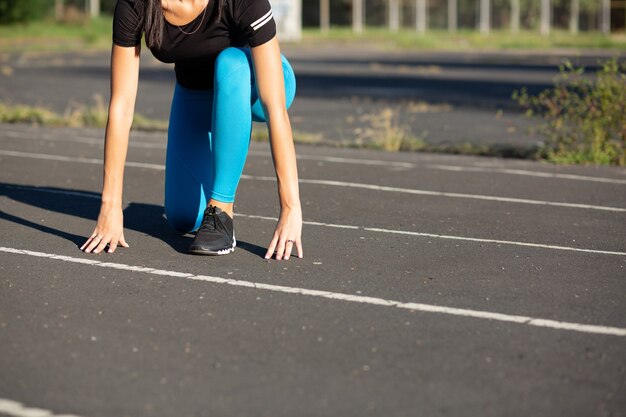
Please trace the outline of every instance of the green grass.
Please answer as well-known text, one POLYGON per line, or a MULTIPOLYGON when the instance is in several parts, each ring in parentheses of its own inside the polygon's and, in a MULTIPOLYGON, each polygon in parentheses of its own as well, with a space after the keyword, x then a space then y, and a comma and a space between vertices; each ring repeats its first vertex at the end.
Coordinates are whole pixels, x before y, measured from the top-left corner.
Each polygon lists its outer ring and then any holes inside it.
MULTIPOLYGON (((506 147, 487 145, 477 145, 469 143, 451 144, 430 144, 421 139, 406 134, 402 128, 394 126, 384 133, 382 140, 374 141, 337 141, 325 140, 318 134, 295 131, 293 133, 294 142, 299 144, 320 145, 342 148, 357 148, 381 150, 391 152, 430 152, 519 158, 538 159, 536 149, 520 149, 513 147, 506 147)), ((106 110, 101 99, 97 99, 95 106, 84 106, 59 114, 43 107, 20 105, 13 105, 0 102, 0 123, 17 123, 46 126, 63 127, 84 127, 105 128, 107 117, 106 110)), ((149 119, 139 114, 135 114, 132 129, 137 130, 166 132, 168 123, 164 120, 149 119)), ((269 136, 266 128, 255 126, 253 130, 251 139, 256 142, 269 142, 269 136)))
MULTIPOLYGON (((397 33, 391 33, 382 27, 368 27, 362 35, 354 35, 349 27, 334 27, 327 33, 321 33, 317 28, 304 28, 302 44, 333 43, 347 44, 352 46, 375 47, 390 49, 458 50, 521 49, 544 49, 561 48, 626 50, 626 34, 614 34, 608 37, 596 32, 581 33, 575 36, 566 31, 555 31, 549 36, 543 37, 536 31, 523 31, 515 35, 506 30, 495 30, 489 35, 482 35, 476 31, 464 30, 451 34, 444 30, 432 30, 421 36, 409 28, 405 28, 397 33)), ((110 16, 103 16, 96 19, 77 19, 72 23, 58 23, 51 20, 46 20, 24 24, 4 25, 0 26, 0 51, 6 52, 17 51, 64 51, 81 49, 87 47, 91 49, 108 49, 111 45, 111 30, 112 24, 110 16)))
MULTIPOLYGON (((49 126, 64 127, 92 127, 105 128, 107 120, 107 111, 101 98, 97 98, 94 106, 81 106, 73 109, 69 109, 63 114, 59 114, 49 109, 42 107, 22 105, 14 105, 0 102, 0 123, 20 123, 49 126)), ((146 117, 135 113, 132 128, 136 130, 153 131, 166 131, 168 125, 167 121, 152 119, 146 117)))
POLYGON ((320 42, 341 43, 366 47, 376 46, 384 48, 439 50, 448 50, 537 49, 569 48, 582 49, 609 49, 626 50, 626 34, 613 34, 609 36, 594 32, 584 33, 573 35, 566 31, 555 31, 545 37, 536 32, 525 31, 515 34, 507 30, 495 30, 488 35, 483 35, 476 31, 466 30, 451 34, 443 30, 432 30, 423 35, 417 34, 414 30, 403 29, 397 33, 391 33, 383 28, 367 28, 363 34, 354 36, 350 28, 333 28, 325 34, 316 29, 304 29, 303 34, 303 44, 320 42))
POLYGON ((111 47, 112 21, 110 17, 104 16, 99 18, 83 21, 85 22, 62 23, 46 20, 22 24, 0 25, 0 51, 7 52, 36 51, 64 51, 81 49, 87 47, 91 49, 107 49, 111 47))

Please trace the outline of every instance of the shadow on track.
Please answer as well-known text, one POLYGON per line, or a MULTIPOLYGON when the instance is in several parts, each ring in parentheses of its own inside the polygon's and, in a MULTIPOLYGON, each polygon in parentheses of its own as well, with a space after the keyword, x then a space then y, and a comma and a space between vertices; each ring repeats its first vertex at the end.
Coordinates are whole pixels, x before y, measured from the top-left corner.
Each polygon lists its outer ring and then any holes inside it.
MULTIPOLYGON (((90 220, 96 221, 100 206, 100 194, 87 191, 73 190, 58 188, 0 183, 0 196, 5 196, 15 201, 46 210, 90 220)), ((124 218, 124 228, 136 231, 163 241, 179 253, 188 254, 187 250, 193 238, 191 234, 182 235, 170 227, 165 218, 163 207, 159 205, 132 202, 123 210, 124 218)), ((25 219, 0 210, 0 218, 8 221, 35 229, 45 233, 61 237, 68 240, 79 247, 86 241, 87 235, 82 236, 73 234, 25 219)), ((260 246, 242 241, 237 241, 237 247, 260 257, 265 255, 266 249, 260 246)))

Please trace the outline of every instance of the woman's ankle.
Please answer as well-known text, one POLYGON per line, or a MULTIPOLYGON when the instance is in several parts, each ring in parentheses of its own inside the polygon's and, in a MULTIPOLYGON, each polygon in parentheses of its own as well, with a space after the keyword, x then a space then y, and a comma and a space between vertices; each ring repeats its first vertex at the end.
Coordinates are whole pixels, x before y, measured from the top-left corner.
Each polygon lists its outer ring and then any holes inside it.
POLYGON ((234 208, 234 203, 226 203, 211 199, 208 203, 208 205, 211 205, 219 208, 223 211, 227 213, 231 218, 233 218, 234 208))

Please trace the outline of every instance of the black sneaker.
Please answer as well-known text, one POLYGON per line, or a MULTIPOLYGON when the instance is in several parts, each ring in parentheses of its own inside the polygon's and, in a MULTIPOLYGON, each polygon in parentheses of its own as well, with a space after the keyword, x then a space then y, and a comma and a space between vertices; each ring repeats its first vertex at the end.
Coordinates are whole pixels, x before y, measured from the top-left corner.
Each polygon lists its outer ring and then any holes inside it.
POLYGON ((192 243, 189 248, 190 253, 198 255, 223 255, 228 254, 234 251, 236 244, 234 232, 233 220, 227 213, 223 212, 220 208, 210 205, 205 210, 202 222, 192 243))

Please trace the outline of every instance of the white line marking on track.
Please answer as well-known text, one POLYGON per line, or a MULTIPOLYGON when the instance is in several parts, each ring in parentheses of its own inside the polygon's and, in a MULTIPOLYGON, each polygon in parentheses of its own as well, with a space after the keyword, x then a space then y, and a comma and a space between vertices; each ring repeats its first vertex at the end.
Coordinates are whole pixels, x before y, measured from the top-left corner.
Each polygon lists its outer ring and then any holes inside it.
MULTIPOLYGON (((103 148, 105 142, 104 137, 96 138, 83 136, 61 137, 57 135, 52 135, 44 133, 38 133, 38 136, 24 135, 23 132, 5 131, 0 134, 8 137, 18 139, 42 140, 54 142, 61 142, 80 143, 92 145, 98 145, 103 148)), ((131 138, 128 144, 131 147, 150 149, 157 149, 166 150, 166 144, 152 141, 143 141, 131 138)))
MULTIPOLYGON (((320 226, 335 228, 357 230, 364 230, 364 228, 358 226, 346 225, 327 223, 308 221, 303 221, 303 223, 307 225, 320 226)), ((248 218, 253 219, 260 219, 265 220, 278 221, 278 218, 268 216, 254 215, 250 215, 238 213, 235 213, 235 216, 248 218)))
MULTIPOLYGON (((482 200, 524 204, 552 206, 596 210, 618 212, 626 212, 626 208, 593 205, 574 203, 569 203, 504 197, 472 194, 431 191, 427 190, 413 189, 358 183, 329 180, 299 179, 300 183, 307 184, 326 185, 340 187, 356 188, 363 189, 419 195, 425 195, 443 197, 460 198, 482 200)), ((276 181, 273 177, 256 176, 242 175, 242 178, 261 181, 276 181)))
POLYGON ((493 168, 489 168, 465 166, 443 165, 430 164, 425 167, 432 169, 443 170, 458 172, 476 172, 501 173, 515 175, 531 176, 545 178, 553 178, 575 180, 607 183, 618 184, 626 184, 626 179, 618 179, 602 177, 585 176, 581 175, 533 171, 517 169, 493 168))
MULTIPOLYGON (((414 236, 466 241, 520 246, 549 249, 611 255, 626 256, 626 252, 598 250, 563 246, 526 242, 479 238, 466 237, 462 236, 447 235, 419 232, 366 227, 341 225, 337 224, 310 222, 304 221, 303 223, 309 225, 314 225, 337 228, 341 228, 361 230, 373 232, 414 236)), ((261 216, 257 215, 236 214, 234 215, 243 217, 277 221, 279 220, 274 217, 261 216)))
MULTIPOLYGON (((14 151, 0 150, 0 155, 36 159, 66 162, 84 163, 89 164, 102 165, 104 160, 96 158, 72 157, 66 157, 68 156, 24 152, 14 151)), ((164 170, 165 166, 161 164, 142 163, 138 162, 127 161, 125 165, 131 167, 159 170, 164 170)))
MULTIPOLYGON (((384 186, 369 184, 327 180, 299 179, 300 183, 373 190, 378 191, 392 192, 416 195, 424 195, 442 197, 459 198, 492 201, 511 203, 549 206, 596 210, 616 212, 626 212, 626 208, 583 204, 514 198, 472 194, 444 192, 384 186)), ((0 155, 67 162, 85 163, 92 164, 102 164, 102 160, 94 158, 71 157, 56 155, 0 150, 0 155)), ((161 164, 156 164, 127 161, 125 166, 159 170, 164 170, 165 166, 161 164)), ((242 175, 242 179, 261 181, 275 181, 275 177, 242 175)))
MULTIPOLYGON (((467 166, 436 164, 420 165, 420 168, 458 172, 485 172, 527 176, 573 180, 617 184, 626 184, 626 179, 622 179, 558 173, 501 168, 473 166, 467 166)), ((362 158, 349 158, 301 154, 300 151, 297 155, 298 160, 308 160, 337 163, 395 167, 408 169, 417 167, 417 164, 409 162, 378 160, 362 158)), ((81 137, 66 138, 43 133, 36 137, 19 132, 11 131, 1 133, 9 137, 24 139, 60 141, 100 145, 104 146, 104 139, 81 137)), ((130 147, 157 149, 166 149, 166 145, 162 143, 142 141, 134 139, 128 142, 130 147)), ((270 157, 269 152, 251 151, 247 154, 255 156, 270 157)))
POLYGON ((0 413, 16 417, 79 417, 79 416, 67 414, 55 414, 51 411, 39 408, 32 408, 24 406, 23 404, 16 401, 0 398, 0 413))
POLYGON ((569 251, 584 252, 588 253, 626 256, 626 252, 613 251, 597 250, 581 248, 563 246, 535 243, 492 239, 467 237, 448 235, 442 235, 407 231, 389 230, 390 229, 372 228, 364 227, 363 230, 376 232, 409 235, 431 237, 443 239, 459 240, 479 242, 521 246, 569 251))
MULTIPOLYGON (((196 275, 189 273, 156 269, 109 262, 103 262, 88 260, 87 265, 166 276, 202 281, 218 284, 222 284, 259 289, 277 292, 324 298, 356 303, 391 307, 415 311, 450 315, 515 323, 525 325, 588 333, 618 336, 626 336, 626 328, 612 327, 568 322, 485 311, 409 302, 403 302, 375 297, 357 295, 310 289, 269 284, 242 280, 228 279, 214 276, 196 275)), ((86 264, 85 259, 48 253, 32 251, 6 247, 0 247, 0 252, 52 259, 73 263, 86 264)))
MULTIPOLYGON (((348 158, 327 156, 307 155, 299 153, 296 155, 298 160, 309 160, 334 163, 357 164, 364 165, 392 167, 409 169, 417 166, 413 163, 405 162, 367 159, 348 158)), ((88 145, 95 145, 104 146, 104 139, 99 139, 83 137, 71 137, 73 138, 59 137, 45 134, 35 137, 31 135, 23 135, 18 132, 3 132, 4 135, 13 138, 39 140, 57 141, 90 144, 88 145)), ((133 147, 145 149, 166 149, 166 145, 162 143, 139 141, 135 139, 131 139, 128 144, 129 147, 133 147)), ((271 158, 270 152, 266 152, 250 150, 247 155, 271 158)))
MULTIPOLYGON (((311 160, 316 161, 336 163, 355 164, 375 166, 395 167, 408 169, 416 167, 416 165, 412 163, 404 162, 380 160, 347 158, 341 157, 319 156, 311 155, 297 154, 297 160, 311 160)), ((255 152, 253 153, 258 156, 265 156, 270 157, 269 153, 255 152)))
MULTIPOLYGON (((382 233, 435 238, 475 242, 500 244, 559 250, 579 252, 610 255, 626 256, 626 252, 599 250, 535 243, 492 239, 478 238, 420 232, 364 227, 352 225, 346 225, 308 221, 303 221, 304 225, 318 226, 342 229, 359 230, 382 233)), ((40 187, 36 188, 16 185, 1 185, 5 188, 65 195, 73 195, 98 200, 101 198, 99 194, 75 191, 57 190, 40 187)), ((235 213, 236 216, 245 218, 278 221, 276 217, 235 213)))

